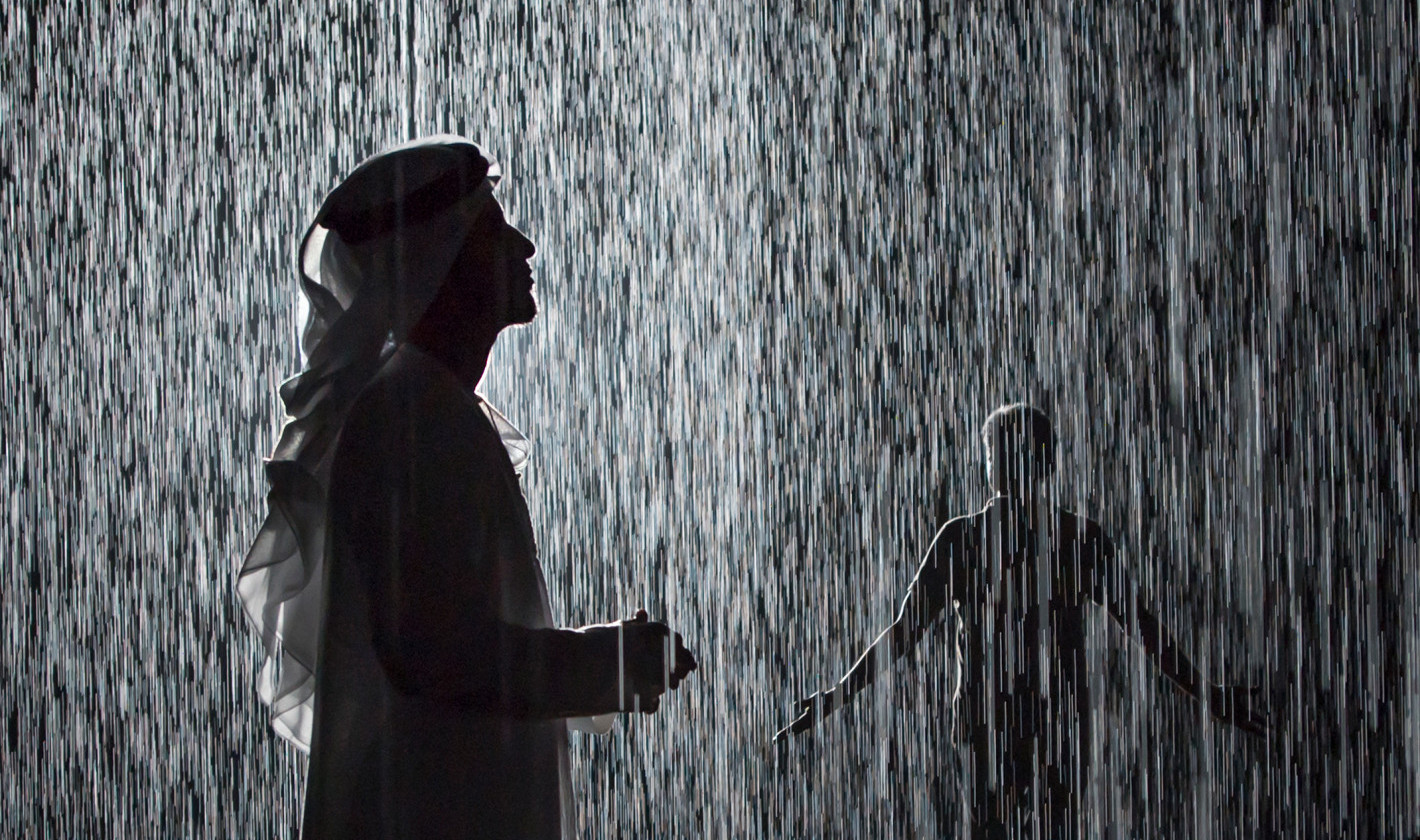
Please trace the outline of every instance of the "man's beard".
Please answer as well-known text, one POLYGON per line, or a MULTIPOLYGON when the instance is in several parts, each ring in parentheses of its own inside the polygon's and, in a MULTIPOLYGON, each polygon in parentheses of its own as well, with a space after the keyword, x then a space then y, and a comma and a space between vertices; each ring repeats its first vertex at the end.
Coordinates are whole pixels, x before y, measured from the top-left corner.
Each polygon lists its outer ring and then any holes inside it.
POLYGON ((506 320, 509 326, 525 325, 531 323, 539 312, 538 303, 533 292, 530 288, 525 295, 513 300, 509 301, 508 310, 506 320))

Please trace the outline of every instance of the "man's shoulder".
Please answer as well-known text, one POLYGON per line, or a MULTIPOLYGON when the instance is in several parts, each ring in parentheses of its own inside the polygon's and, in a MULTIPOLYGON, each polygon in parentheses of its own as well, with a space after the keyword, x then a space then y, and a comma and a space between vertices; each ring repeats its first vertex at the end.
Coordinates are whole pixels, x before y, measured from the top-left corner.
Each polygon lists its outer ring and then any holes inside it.
POLYGON ((936 551, 946 550, 954 552, 968 550, 976 543, 985 521, 985 511, 979 511, 974 513, 957 516, 944 523, 939 527, 932 544, 932 549, 936 551))
POLYGON ((1112 546, 1110 539, 1099 522, 1081 514, 1062 508, 1059 512, 1062 533, 1082 542, 1104 546, 1112 546))
POLYGON ((955 517, 941 524, 927 550, 919 567, 917 582, 928 591, 935 591, 941 587, 948 587, 960 594, 972 585, 973 578, 969 570, 979 565, 976 558, 980 550, 983 516, 980 512, 955 517))
POLYGON ((1061 509, 1059 518, 1060 526, 1058 534, 1057 551, 1063 552, 1063 556, 1075 558, 1075 562, 1095 570, 1092 574, 1111 574, 1118 561, 1114 544, 1099 522, 1083 515, 1061 509))

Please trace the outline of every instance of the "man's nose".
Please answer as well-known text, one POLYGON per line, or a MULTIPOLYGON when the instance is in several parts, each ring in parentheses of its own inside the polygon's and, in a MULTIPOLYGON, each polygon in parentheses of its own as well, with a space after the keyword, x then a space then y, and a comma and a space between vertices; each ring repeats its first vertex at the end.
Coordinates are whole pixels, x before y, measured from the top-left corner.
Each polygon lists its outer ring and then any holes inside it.
POLYGON ((537 249, 533 242, 524 234, 520 231, 517 231, 516 242, 516 246, 523 259, 529 259, 535 255, 537 249))

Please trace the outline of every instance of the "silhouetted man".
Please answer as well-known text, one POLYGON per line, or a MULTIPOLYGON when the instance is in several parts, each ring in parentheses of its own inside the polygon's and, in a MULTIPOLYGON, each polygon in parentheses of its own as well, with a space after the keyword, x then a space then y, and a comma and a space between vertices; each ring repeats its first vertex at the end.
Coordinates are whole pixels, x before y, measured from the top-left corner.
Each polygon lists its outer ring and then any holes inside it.
MULTIPOLYGON (((1155 665, 1186 693, 1197 698, 1207 688, 1215 715, 1248 731, 1261 733, 1263 724, 1250 690, 1209 686, 1132 588, 1116 557, 1113 545, 1097 523, 1048 504, 1041 489, 1054 466, 1055 440, 1049 420, 1038 410, 1018 403, 995 410, 984 424, 988 480, 997 494, 978 514, 951 519, 938 530, 897 617, 835 687, 800 702, 801 715, 775 739, 809 729, 817 720, 850 701, 872 681, 882 666, 910 652, 950 605, 959 611, 962 676, 957 699, 956 734, 970 752, 967 804, 974 837, 1006 837, 1014 826, 1042 837, 1072 837, 1078 835, 1079 803, 1089 774, 1090 703, 1085 656, 1085 608, 1090 602, 1104 607, 1120 628, 1141 641, 1155 665)), ((938 801, 939 813, 952 804, 938 801)))
POLYGON ((368 160, 328 196, 301 245, 302 284, 310 305, 303 343, 308 368, 281 388, 289 420, 268 466, 272 510, 239 575, 238 590, 281 675, 263 688, 277 731, 310 753, 302 838, 494 838, 551 840, 572 834, 567 779, 567 728, 605 730, 610 712, 656 710, 661 697, 697 666, 677 635, 642 611, 630 620, 574 629, 555 625, 519 476, 529 442, 476 392, 497 337, 507 327, 531 322, 538 312, 530 263, 534 245, 508 222, 492 193, 499 170, 472 142, 446 135, 403 146, 368 160))

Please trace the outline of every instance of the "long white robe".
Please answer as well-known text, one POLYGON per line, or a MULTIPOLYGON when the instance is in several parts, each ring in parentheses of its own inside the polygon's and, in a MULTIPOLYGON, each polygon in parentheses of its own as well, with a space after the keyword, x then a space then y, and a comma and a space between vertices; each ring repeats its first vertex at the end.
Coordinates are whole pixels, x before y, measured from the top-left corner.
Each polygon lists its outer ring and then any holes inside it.
POLYGON ((315 718, 302 835, 307 840, 330 838, 555 838, 569 836, 566 718, 615 709, 617 667, 615 633, 554 629, 525 499, 491 413, 439 362, 407 345, 400 349, 356 402, 345 424, 332 464, 327 551, 327 608, 315 700, 315 718))

